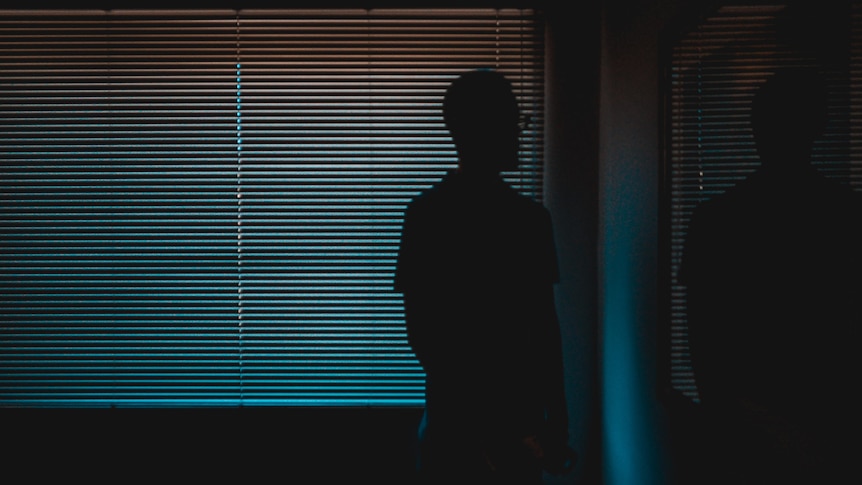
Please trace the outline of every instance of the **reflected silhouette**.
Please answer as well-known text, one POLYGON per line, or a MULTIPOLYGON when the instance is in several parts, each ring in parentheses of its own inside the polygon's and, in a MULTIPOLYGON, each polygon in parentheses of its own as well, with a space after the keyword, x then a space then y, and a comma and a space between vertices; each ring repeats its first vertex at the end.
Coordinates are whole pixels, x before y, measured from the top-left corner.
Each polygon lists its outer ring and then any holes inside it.
POLYGON ((567 444, 567 422, 560 338, 552 288, 559 277, 549 212, 540 204, 516 192, 500 178, 500 172, 518 167, 519 109, 509 81, 495 70, 476 70, 462 74, 448 87, 444 100, 444 119, 458 150, 459 166, 435 186, 416 197, 407 207, 395 278, 396 291, 403 292, 409 341, 426 373, 426 407, 420 430, 419 472, 428 483, 496 483, 539 484, 542 479, 542 468, 555 473, 563 472, 571 458, 567 444))
POLYGON ((826 122, 826 85, 814 69, 791 68, 776 71, 758 90, 752 104, 752 128, 761 165, 754 173, 725 193, 699 205, 691 218, 679 279, 686 286, 692 363, 703 410, 708 421, 707 454, 716 483, 837 483, 856 460, 848 453, 857 439, 855 386, 858 374, 857 328, 860 323, 860 270, 860 196, 848 186, 823 176, 811 163, 812 149, 826 122))

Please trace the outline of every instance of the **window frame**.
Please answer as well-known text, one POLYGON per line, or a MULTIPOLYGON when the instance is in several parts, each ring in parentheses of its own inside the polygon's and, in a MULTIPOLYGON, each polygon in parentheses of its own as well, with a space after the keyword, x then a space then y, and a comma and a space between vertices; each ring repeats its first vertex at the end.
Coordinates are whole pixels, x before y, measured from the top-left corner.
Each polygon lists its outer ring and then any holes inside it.
MULTIPOLYGON (((227 404, 220 402, 215 402, 211 405, 220 406, 232 406, 252 404, 253 405, 284 405, 286 404, 304 406, 328 406, 339 405, 339 401, 318 401, 314 400, 299 402, 291 404, 283 401, 262 399, 260 403, 252 400, 244 400, 240 398, 239 402, 231 402, 227 404)), ((114 402, 102 402, 83 406, 85 407, 122 406, 126 406, 135 407, 142 406, 146 407, 151 406, 160 406, 164 405, 172 407, 178 404, 176 402, 172 403, 171 402, 159 404, 154 403, 114 402)), ((417 400, 413 400, 408 403, 394 404, 400 406, 420 406, 421 402, 417 400)), ((347 405, 356 405, 365 406, 370 404, 366 401, 361 400, 347 405)), ((197 406, 203 405, 199 400, 190 405, 197 406)), ((374 406, 386 405, 378 402, 371 405, 374 406)), ((541 198, 541 192, 533 195, 541 198)), ((35 405, 38 407, 45 404, 45 403, 35 405)), ((537 10, 537 16, 542 14, 537 10)), ((77 8, 86 8, 78 6, 77 8)), ((93 7, 99 9, 102 7, 93 7)), ((543 119, 539 121, 543 122, 543 119)))

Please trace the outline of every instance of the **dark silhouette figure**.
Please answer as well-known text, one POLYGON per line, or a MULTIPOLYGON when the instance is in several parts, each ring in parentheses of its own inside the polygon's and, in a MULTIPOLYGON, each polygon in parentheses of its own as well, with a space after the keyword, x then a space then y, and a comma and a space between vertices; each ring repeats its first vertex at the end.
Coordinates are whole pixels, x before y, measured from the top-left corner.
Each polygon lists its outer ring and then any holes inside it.
POLYGON ((752 105, 752 128, 761 165, 753 174, 722 195, 702 203, 692 216, 679 277, 686 287, 692 362, 706 424, 707 462, 703 472, 718 483, 751 484, 825 484, 858 482, 858 471, 849 466, 857 460, 848 450, 858 447, 857 422, 858 338, 862 279, 859 196, 850 187, 821 175, 811 163, 812 147, 826 125, 826 86, 814 69, 788 68, 774 73, 756 93, 752 105))
POLYGON ((465 73, 450 84, 444 99, 444 118, 459 153, 459 166, 434 187, 417 196, 407 207, 395 278, 396 290, 403 292, 409 341, 426 373, 426 407, 420 430, 419 474, 430 483, 541 483, 542 468, 559 473, 571 458, 567 444, 567 421, 560 339, 553 292, 558 273, 550 215, 542 205, 516 192, 501 179, 500 172, 518 167, 519 109, 509 81, 495 70, 478 70, 465 73))

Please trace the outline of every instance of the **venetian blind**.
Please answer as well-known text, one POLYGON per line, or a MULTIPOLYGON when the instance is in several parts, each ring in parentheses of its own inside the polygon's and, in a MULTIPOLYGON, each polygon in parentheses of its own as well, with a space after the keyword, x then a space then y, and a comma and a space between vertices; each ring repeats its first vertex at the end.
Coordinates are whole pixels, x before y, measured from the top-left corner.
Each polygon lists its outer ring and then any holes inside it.
POLYGON ((686 288, 677 281, 688 225, 693 211, 700 202, 719 195, 752 173, 759 165, 750 124, 750 102, 757 88, 778 68, 793 66, 814 66, 823 71, 829 86, 829 121, 824 134, 815 145, 812 162, 825 175, 848 183, 862 191, 862 166, 859 149, 860 125, 856 114, 859 99, 858 68, 862 30, 862 8, 857 4, 846 10, 843 15, 824 18, 798 16, 790 22, 786 6, 778 4, 762 5, 735 5, 721 8, 670 42, 664 81, 666 104, 666 127, 664 197, 666 274, 665 282, 667 379, 673 389, 696 401, 698 394, 690 360, 686 314, 686 288), (831 32, 835 37, 824 36, 822 32, 831 32))
POLYGON ((457 161, 440 112, 444 89, 460 72, 477 67, 494 67, 510 77, 529 123, 522 136, 522 169, 505 175, 517 189, 537 199, 542 198, 543 128, 543 34, 537 13, 526 10, 468 9, 330 10, 0 10, 0 319, 0 405, 45 407, 299 405, 417 405, 424 399, 424 375, 406 341, 401 297, 391 287, 404 209, 411 198, 440 180, 457 161))

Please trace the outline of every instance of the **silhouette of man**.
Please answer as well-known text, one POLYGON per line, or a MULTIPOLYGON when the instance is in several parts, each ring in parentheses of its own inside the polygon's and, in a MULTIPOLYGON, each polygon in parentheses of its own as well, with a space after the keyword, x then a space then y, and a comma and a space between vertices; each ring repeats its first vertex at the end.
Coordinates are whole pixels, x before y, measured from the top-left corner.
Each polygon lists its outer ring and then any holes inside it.
POLYGON ((822 78, 814 69, 788 68, 774 73, 756 93, 752 103, 752 126, 761 167, 723 195, 701 203, 692 216, 679 277, 686 286, 692 363, 703 410, 710 421, 715 468, 735 475, 728 483, 827 483, 849 470, 841 456, 842 437, 859 440, 850 434, 857 410, 854 388, 858 377, 857 328, 862 321, 860 317, 860 213, 858 195, 849 186, 823 176, 811 163, 812 147, 826 124, 826 89, 822 78))
POLYGON ((443 101, 444 119, 458 151, 459 165, 437 185, 416 197, 407 207, 395 278, 396 290, 403 292, 409 342, 426 373, 426 407, 420 430, 419 471, 431 483, 542 483, 542 468, 559 473, 571 457, 567 443, 567 422, 560 340, 553 290, 558 274, 550 213, 540 204, 516 192, 501 179, 500 172, 518 167, 519 108, 507 78, 492 69, 465 72, 450 84, 443 101))

